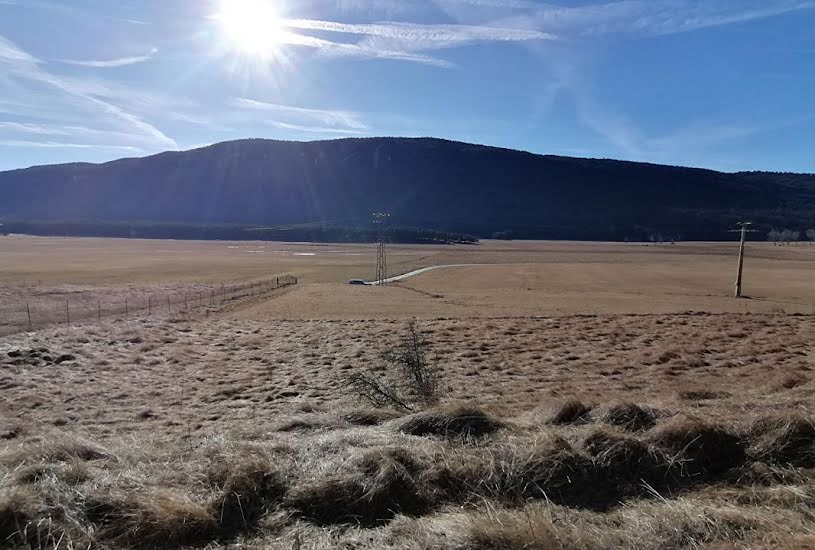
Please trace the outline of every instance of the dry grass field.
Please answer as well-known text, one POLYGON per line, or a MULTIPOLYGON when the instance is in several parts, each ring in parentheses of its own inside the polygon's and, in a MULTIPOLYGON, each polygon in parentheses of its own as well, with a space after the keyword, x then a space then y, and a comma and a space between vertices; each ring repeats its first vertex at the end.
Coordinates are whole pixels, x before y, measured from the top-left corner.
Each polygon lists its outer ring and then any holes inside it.
POLYGON ((392 246, 391 272, 445 264, 477 264, 436 270, 386 287, 353 287, 346 280, 370 275, 374 252, 370 246, 67 239, 0 237, 0 312, 38 293, 43 304, 73 291, 89 300, 130 290, 179 289, 293 274, 301 284, 259 298, 154 316, 52 327, 0 336, 0 548, 345 548, 349 549, 812 548, 815 539, 815 247, 749 244, 743 301, 731 298, 736 245, 695 243, 655 246, 589 243, 486 242, 477 246, 392 246), (426 407, 411 399, 411 410, 373 407, 350 391, 348 375, 361 372, 394 381, 381 352, 399 347, 408 320, 417 317, 440 381, 439 402, 426 407))

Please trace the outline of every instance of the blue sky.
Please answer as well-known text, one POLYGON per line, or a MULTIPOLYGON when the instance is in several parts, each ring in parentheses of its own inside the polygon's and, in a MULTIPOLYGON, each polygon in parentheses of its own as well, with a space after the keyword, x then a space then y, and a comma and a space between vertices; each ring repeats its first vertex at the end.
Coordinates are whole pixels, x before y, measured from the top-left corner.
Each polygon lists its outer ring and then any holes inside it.
POLYGON ((0 0, 0 170, 57 162, 103 161, 248 137, 303 140, 367 136, 432 136, 561 155, 615 158, 721 169, 815 172, 815 0, 625 0, 616 2, 495 0, 0 0))

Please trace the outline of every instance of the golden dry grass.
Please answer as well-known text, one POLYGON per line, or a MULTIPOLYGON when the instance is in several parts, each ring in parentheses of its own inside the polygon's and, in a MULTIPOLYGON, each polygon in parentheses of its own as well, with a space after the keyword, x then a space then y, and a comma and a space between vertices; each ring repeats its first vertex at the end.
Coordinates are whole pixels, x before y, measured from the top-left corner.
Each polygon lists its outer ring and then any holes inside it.
MULTIPOLYGON (((43 258, 29 238, 13 238, 16 256, 0 272, 7 283, 22 273, 39 274, 43 287, 82 284, 99 293, 111 285, 183 285, 258 278, 280 271, 301 276, 302 285, 274 296, 195 313, 72 327, 64 326, 0 337, 0 547, 25 548, 377 548, 426 549, 605 548, 808 548, 815 542, 815 346, 814 283, 807 275, 815 255, 809 247, 752 246, 745 288, 754 300, 729 299, 733 262, 731 246, 692 244, 660 247, 557 243, 490 243, 477 247, 403 247, 392 262, 408 268, 439 263, 522 263, 441 270, 386 288, 354 288, 343 281, 364 274, 369 247, 326 247, 326 257, 238 253, 228 243, 122 242, 53 239, 75 255, 77 265, 60 273, 61 250, 43 258), (399 340, 410 316, 418 314, 444 378, 441 407, 413 414, 371 409, 349 394, 343 377, 358 368, 381 369, 380 352, 399 340), (161 265, 141 270, 134 252, 149 246, 175 249, 161 265), (99 274, 79 267, 90 258, 104 267, 99 274)), ((324 250, 314 246, 265 244, 290 251, 324 250)))

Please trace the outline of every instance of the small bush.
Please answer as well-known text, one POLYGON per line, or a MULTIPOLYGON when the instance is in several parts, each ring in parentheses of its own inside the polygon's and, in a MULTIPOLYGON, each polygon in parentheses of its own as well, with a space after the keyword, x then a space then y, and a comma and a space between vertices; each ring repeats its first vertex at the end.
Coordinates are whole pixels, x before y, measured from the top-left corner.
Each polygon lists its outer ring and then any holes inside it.
POLYGON ((376 407, 394 407, 400 410, 408 411, 415 410, 416 405, 427 406, 435 403, 439 400, 440 380, 439 369, 429 361, 430 345, 425 335, 420 331, 415 322, 410 322, 400 344, 383 352, 381 357, 390 373, 388 378, 383 378, 372 372, 354 372, 346 378, 346 382, 356 394, 376 407))
POLYGON ((648 429, 654 426, 656 423, 657 414, 652 409, 631 403, 621 403, 609 407, 602 418, 604 422, 611 424, 627 431, 639 431, 648 429))
POLYGON ((558 409, 550 420, 550 423, 558 425, 573 424, 588 422, 592 411, 591 407, 584 404, 575 398, 566 402, 558 409))
POLYGON ((504 423, 492 417, 482 410, 474 407, 460 406, 456 407, 436 409, 414 414, 406 417, 399 423, 398 430, 404 433, 417 436, 426 436, 430 435, 451 438, 479 438, 495 432, 505 427, 504 423))

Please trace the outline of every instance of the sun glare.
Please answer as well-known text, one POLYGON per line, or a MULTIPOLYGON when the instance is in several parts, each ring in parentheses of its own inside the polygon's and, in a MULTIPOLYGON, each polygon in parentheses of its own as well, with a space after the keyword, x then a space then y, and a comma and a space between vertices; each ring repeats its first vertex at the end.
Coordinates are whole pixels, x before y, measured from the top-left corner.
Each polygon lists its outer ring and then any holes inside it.
POLYGON ((218 17, 223 32, 231 47, 247 55, 260 56, 266 56, 274 54, 280 45, 283 34, 280 15, 276 8, 274 0, 222 0, 218 17))

